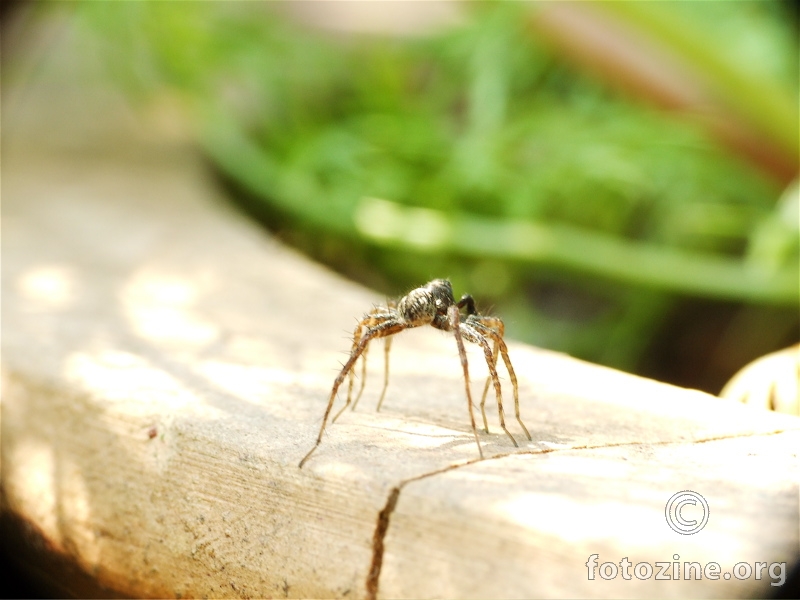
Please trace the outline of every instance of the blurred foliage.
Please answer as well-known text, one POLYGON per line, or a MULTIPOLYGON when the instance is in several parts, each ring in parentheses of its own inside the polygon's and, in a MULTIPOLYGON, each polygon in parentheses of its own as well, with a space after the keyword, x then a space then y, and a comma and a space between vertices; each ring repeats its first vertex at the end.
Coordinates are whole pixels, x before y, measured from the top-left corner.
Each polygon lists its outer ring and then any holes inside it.
MULTIPOLYGON (((505 317, 511 336, 621 368, 636 369, 688 300, 709 299, 747 308, 750 322, 780 323, 755 344, 746 336, 726 341, 766 351, 796 331, 800 271, 795 193, 779 203, 783 186, 713 143, 696 123, 664 114, 620 96, 578 72, 532 34, 528 21, 530 4, 468 4, 463 23, 432 35, 399 38, 321 33, 294 23, 281 3, 81 3, 80 12, 104 40, 103 51, 118 78, 133 95, 178 94, 196 122, 207 154, 241 194, 248 208, 292 244, 353 277, 395 296, 434 277, 450 277, 458 294, 468 290, 505 317)), ((775 2, 695 3, 670 3, 670 21, 641 9, 625 16, 643 32, 695 56, 698 67, 733 97, 744 113, 759 114, 789 98, 796 109, 797 39, 784 5, 775 2), (702 38, 686 34, 680 23, 690 23, 702 38)), ((768 134, 797 136, 796 115, 772 111, 762 124, 768 134)))

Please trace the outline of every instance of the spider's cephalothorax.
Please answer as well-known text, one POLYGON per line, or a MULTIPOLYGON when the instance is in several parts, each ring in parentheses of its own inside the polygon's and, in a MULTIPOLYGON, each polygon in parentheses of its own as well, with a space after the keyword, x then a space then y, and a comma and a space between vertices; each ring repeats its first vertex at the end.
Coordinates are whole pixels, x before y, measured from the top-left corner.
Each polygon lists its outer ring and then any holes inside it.
POLYGON ((346 405, 334 416, 333 421, 351 404, 354 378, 354 366, 359 357, 363 356, 361 387, 353 403, 355 407, 363 391, 366 378, 366 355, 369 342, 376 338, 385 338, 385 370, 384 385, 378 404, 379 411, 388 385, 390 336, 406 329, 427 325, 449 332, 454 332, 464 375, 466 393, 472 429, 481 459, 483 455, 475 424, 469 381, 468 365, 463 339, 481 345, 490 374, 486 383, 480 404, 485 432, 489 433, 485 410, 485 401, 490 382, 494 386, 498 409, 500 425, 516 447, 517 443, 506 427, 503 408, 500 381, 495 367, 499 353, 502 357, 513 386, 516 419, 530 441, 531 437, 520 417, 517 380, 509 358, 504 340, 504 324, 500 318, 481 315, 477 312, 472 296, 464 295, 457 303, 454 298, 451 284, 448 280, 437 279, 415 289, 396 302, 389 302, 386 307, 377 307, 362 318, 355 329, 350 357, 335 380, 316 443, 300 462, 301 468, 320 444, 338 390, 345 377, 349 375, 349 385, 346 405), (460 313, 463 308, 467 314, 460 313), (493 342, 492 349, 488 340, 493 342))

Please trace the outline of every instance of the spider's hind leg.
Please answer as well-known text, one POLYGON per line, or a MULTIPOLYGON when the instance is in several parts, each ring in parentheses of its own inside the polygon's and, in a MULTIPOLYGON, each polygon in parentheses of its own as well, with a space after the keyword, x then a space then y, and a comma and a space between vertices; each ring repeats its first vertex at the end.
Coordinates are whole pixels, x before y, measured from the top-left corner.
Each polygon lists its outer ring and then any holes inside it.
MULTIPOLYGON (((347 374, 349 378, 348 387, 348 391, 345 405, 336 413, 331 422, 335 422, 348 406, 352 403, 352 410, 354 410, 365 388, 367 369, 367 359, 369 342, 367 342, 360 353, 362 361, 362 369, 361 384, 358 393, 353 401, 353 392, 356 366, 354 361, 347 374)), ((395 318, 385 307, 376 307, 361 320, 357 325, 353 334, 353 341, 351 351, 351 355, 355 352, 363 335, 362 331, 383 323, 395 318)))
POLYGON ((388 337, 384 339, 384 382, 382 391, 376 408, 376 412, 380 411, 383 402, 387 391, 389 380, 389 356, 392 340, 394 338, 388 337))
MULTIPOLYGON (((339 387, 373 338, 387 337, 406 329, 407 325, 398 321, 395 315, 389 314, 378 323, 373 326, 368 327, 366 332, 360 338, 347 361, 343 366, 334 382, 317 439, 314 445, 298 464, 301 469, 305 463, 311 456, 321 443, 323 434, 339 387)), ((379 318, 375 316, 370 318, 379 318)))
MULTIPOLYGON (((386 337, 384 340, 384 382, 381 394, 376 408, 376 412, 380 411, 383 402, 388 388, 389 378, 389 356, 393 337, 386 337)), ((387 313, 395 313, 397 306, 397 302, 394 300, 388 300, 387 305, 388 309, 387 313)))
MULTIPOLYGON (((351 403, 353 389, 355 376, 355 361, 348 371, 348 390, 345 405, 336 413, 332 419, 333 424, 339 417, 351 403)), ((362 377, 361 386, 353 404, 353 411, 364 388, 366 375, 366 361, 368 350, 368 341, 364 346, 361 353, 362 365, 362 377)), ((351 356, 355 353, 361 339, 361 331, 364 326, 364 321, 360 321, 354 332, 351 352, 351 356)))
MULTIPOLYGON (((361 383, 357 394, 352 403, 352 410, 355 410, 357 404, 364 390, 366 381, 367 369, 368 346, 366 346, 361 357, 362 370, 361 377, 361 383)), ((334 422, 341 412, 350 404, 354 385, 356 367, 350 368, 349 377, 347 400, 344 408, 339 411, 334 419, 334 422)), ((354 338, 354 348, 357 343, 355 336, 354 338)))

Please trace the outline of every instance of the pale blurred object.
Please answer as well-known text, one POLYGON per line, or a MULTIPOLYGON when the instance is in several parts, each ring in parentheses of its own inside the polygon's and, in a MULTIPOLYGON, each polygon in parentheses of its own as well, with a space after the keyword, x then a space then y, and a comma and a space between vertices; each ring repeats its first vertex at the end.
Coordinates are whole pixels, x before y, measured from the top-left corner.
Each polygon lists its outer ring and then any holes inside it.
POLYGON ((762 407, 786 414, 800 415, 800 344, 779 351, 763 356, 744 367, 726 384, 720 393, 720 397, 762 407))
POLYGON ((286 3, 283 7, 291 16, 307 25, 328 31, 349 34, 369 34, 403 36, 427 35, 464 22, 465 16, 462 6, 458 3, 432 0, 416 3, 394 2, 357 2, 329 0, 324 2, 302 2, 286 3))

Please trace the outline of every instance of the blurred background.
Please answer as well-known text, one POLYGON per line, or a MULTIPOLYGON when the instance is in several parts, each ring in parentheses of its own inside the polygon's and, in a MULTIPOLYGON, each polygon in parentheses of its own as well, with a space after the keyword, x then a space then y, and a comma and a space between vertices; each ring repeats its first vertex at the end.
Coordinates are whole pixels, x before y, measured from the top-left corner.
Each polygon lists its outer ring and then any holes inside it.
POLYGON ((98 2, 18 4, 3 11, 14 20, 4 31, 4 70, 4 80, 19 84, 31 71, 13 68, 15 54, 48 52, 46 35, 34 45, 23 42, 28 27, 48 19, 52 36, 79 36, 85 66, 64 76, 75 87, 102 82, 158 127, 191 131, 212 169, 237 203, 284 242, 351 278, 394 298, 435 277, 450 277, 457 295, 473 293, 481 311, 503 316, 509 337, 657 379, 714 393, 747 361, 800 340, 800 216, 798 206, 798 7, 791 1, 730 2, 531 2, 527 3, 385 2, 197 2, 98 2))

